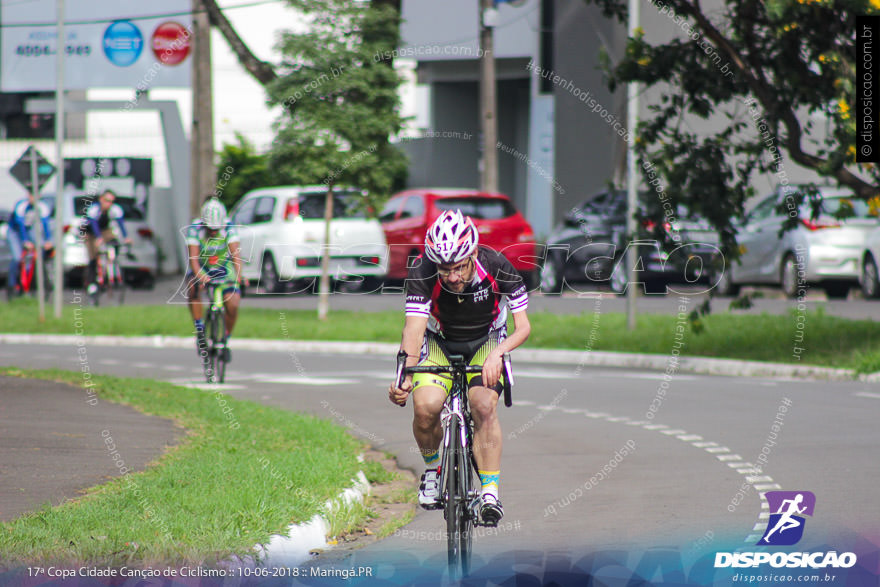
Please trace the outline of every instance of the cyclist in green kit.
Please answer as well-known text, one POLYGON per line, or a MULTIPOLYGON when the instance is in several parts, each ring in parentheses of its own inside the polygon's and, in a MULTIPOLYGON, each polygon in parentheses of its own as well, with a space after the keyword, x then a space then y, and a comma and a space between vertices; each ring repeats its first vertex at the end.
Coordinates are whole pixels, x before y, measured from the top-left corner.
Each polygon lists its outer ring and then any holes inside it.
POLYGON ((187 229, 185 238, 188 250, 189 266, 185 279, 185 294, 194 324, 197 343, 197 350, 201 357, 206 346, 202 294, 207 284, 212 283, 221 288, 226 312, 226 330, 222 351, 226 362, 230 362, 231 356, 228 346, 228 340, 235 325, 241 296, 240 287, 242 265, 240 255, 240 241, 236 229, 229 223, 225 207, 220 201, 212 197, 202 206, 200 218, 195 219, 187 229))

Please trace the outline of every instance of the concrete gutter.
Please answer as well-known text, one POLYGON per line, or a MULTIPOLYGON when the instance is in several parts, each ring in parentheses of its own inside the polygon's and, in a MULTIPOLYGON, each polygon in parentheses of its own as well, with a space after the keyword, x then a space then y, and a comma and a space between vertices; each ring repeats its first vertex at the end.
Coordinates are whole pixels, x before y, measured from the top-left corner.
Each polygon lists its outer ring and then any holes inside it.
MULTIPOLYGON (((522 348, 514 352, 514 362, 563 364, 596 367, 594 366, 662 371, 672 368, 677 372, 730 376, 773 377, 838 381, 860 380, 866 382, 880 382, 880 372, 858 376, 854 370, 805 365, 712 358, 680 356, 676 367, 673 355, 662 355, 597 351, 584 351, 522 348)), ((147 348, 177 348, 194 349, 194 338, 165 336, 95 336, 20 334, 0 334, 0 344, 35 344, 69 346, 80 345, 147 348)), ((259 351, 328 353, 333 354, 367 354, 387 357, 389 365, 393 363, 399 344, 367 342, 295 341, 290 340, 233 338, 233 348, 259 351)))

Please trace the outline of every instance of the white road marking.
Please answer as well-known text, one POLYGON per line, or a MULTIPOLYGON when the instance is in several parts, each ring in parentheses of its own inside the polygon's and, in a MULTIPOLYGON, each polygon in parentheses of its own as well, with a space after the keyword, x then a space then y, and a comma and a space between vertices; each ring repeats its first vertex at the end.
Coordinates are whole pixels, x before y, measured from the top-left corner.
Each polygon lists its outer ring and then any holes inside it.
POLYGON ((138 368, 146 369, 150 369, 155 368, 155 365, 151 363, 143 362, 140 362, 136 363, 132 363, 131 366, 138 368))
POLYGON ((514 379, 521 377, 526 378, 553 379, 581 379, 581 376, 570 372, 550 370, 532 369, 514 369, 514 379))
POLYGON ((647 421, 630 421, 632 422, 627 422, 628 425, 635 426, 643 426, 650 423, 647 421))
POLYGON ((718 446, 718 443, 714 442, 693 442, 692 445, 698 448, 706 448, 711 447, 718 446))
POLYGON ((100 359, 99 358, 98 363, 105 365, 119 365, 121 362, 117 360, 111 359, 100 359))
POLYGON ((709 447, 705 449, 705 450, 710 453, 721 453, 730 452, 730 449, 726 447, 709 447))
POLYGON ((598 413, 587 411, 585 411, 584 414, 586 417, 593 418, 605 418, 611 416, 610 414, 604 413, 598 413))
MULTIPOLYGON (((165 365, 164 364, 163 369, 170 371, 184 371, 185 369, 184 367, 176 365, 165 365)), ((229 374, 229 372, 227 372, 227 377, 229 374)))
POLYGON ((769 483, 767 484, 754 485, 755 489, 759 491, 773 490, 777 490, 782 489, 781 485, 774 483, 769 483))
POLYGON ((860 397, 870 398, 875 399, 880 399, 880 394, 876 393, 868 392, 857 392, 853 395, 860 397))
POLYGON ((536 403, 532 401, 526 400, 514 400, 513 403, 514 406, 532 406, 536 405, 536 403))
POLYGON ((766 529, 766 523, 763 523, 757 522, 753 528, 754 531, 758 531, 766 529))
POLYGON ((671 430, 661 430, 661 433, 665 435, 681 435, 685 433, 686 433, 686 431, 681 429, 673 429, 671 430))
POLYGON ((747 476, 746 479, 747 482, 752 484, 757 483, 772 482, 772 478, 768 476, 747 476))
POLYGON ((703 437, 699 435, 691 434, 684 434, 686 435, 677 436, 678 439, 688 442, 694 441, 698 441, 703 440, 703 437))
POLYGON ((625 422, 630 421, 628 417, 623 416, 621 417, 610 417, 605 419, 609 422, 625 422))
POLYGON ((649 430, 656 430, 667 429, 668 427, 667 425, 657 424, 651 424, 643 426, 644 429, 649 430))
POLYGON ((218 384, 203 382, 205 383, 192 383, 178 384, 184 387, 186 387, 213 391, 236 390, 242 390, 247 388, 243 385, 230 384, 226 383, 218 384))
POLYGON ((718 455, 718 459, 722 461, 741 461, 741 456, 739 455, 734 454, 731 454, 727 455, 718 455))
POLYGON ((316 377, 292 376, 276 376, 272 377, 265 377, 256 378, 257 381, 264 383, 273 383, 301 385, 324 386, 350 384, 357 383, 358 379, 352 379, 325 377, 320 378, 316 377))

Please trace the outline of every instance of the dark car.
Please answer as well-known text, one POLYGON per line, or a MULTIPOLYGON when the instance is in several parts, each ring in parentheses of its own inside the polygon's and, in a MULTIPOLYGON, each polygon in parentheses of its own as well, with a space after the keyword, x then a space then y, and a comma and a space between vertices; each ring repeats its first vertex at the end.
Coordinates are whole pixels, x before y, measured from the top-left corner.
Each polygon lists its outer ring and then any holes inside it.
MULTIPOLYGON (((624 293, 628 280, 626 263, 622 262, 626 249, 626 223, 627 193, 622 190, 601 192, 569 211, 548 238, 541 273, 541 288, 544 293, 560 294, 566 284, 607 282, 615 293, 624 293)), ((692 283, 708 280, 710 263, 714 255, 718 253, 718 237, 707 222, 690 213, 682 206, 678 206, 674 215, 667 213, 660 227, 645 214, 649 194, 640 193, 639 232, 632 244, 636 249, 636 283, 643 283, 646 293, 666 293, 667 285, 675 283, 692 283)))

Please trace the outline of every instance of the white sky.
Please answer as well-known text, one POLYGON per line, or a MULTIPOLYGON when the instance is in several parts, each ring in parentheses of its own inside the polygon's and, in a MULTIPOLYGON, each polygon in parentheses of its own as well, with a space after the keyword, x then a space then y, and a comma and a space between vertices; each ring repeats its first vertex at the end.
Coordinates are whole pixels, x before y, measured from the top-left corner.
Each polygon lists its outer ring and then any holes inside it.
MULTIPOLYGON (((244 70, 218 30, 212 32, 212 57, 215 148, 218 152, 225 143, 234 142, 236 130, 252 141, 261 152, 268 148, 274 136, 272 125, 278 115, 278 109, 268 110, 263 87, 244 70)), ((116 156, 153 157, 154 185, 168 186, 170 181, 158 114, 154 112, 122 112, 100 111, 87 114, 87 141, 65 140, 65 157, 116 156)), ((235 7, 250 0, 218 0, 219 5, 244 41, 259 58, 270 63, 278 63, 280 55, 274 48, 282 30, 292 30, 302 26, 298 13, 281 0, 250 6, 235 7)), ((192 113, 190 89, 157 89, 150 92, 152 100, 178 100, 185 133, 189 135, 192 113)), ((424 89, 416 88, 413 81, 400 89, 404 116, 416 115, 416 103, 427 105, 424 89)), ((0 208, 24 196, 24 190, 7 174, 0 174, 0 208)), ((0 142, 0 165, 8 168, 19 156, 27 144, 20 141, 0 142)), ((88 92, 89 100, 131 100, 134 90, 118 89, 95 89, 88 92)), ((54 154, 54 143, 50 141, 36 141, 37 148, 51 160, 54 154)), ((397 65, 406 69, 408 79, 414 79, 412 72, 413 62, 402 62, 397 65)), ((414 126, 425 126, 418 123, 425 117, 424 106, 414 126)))

